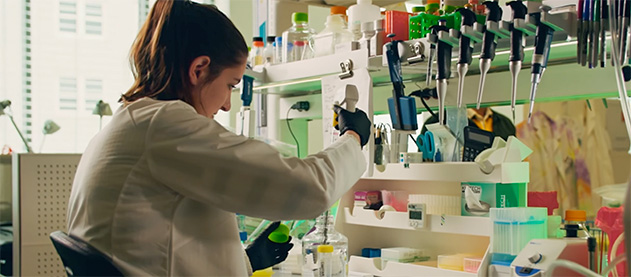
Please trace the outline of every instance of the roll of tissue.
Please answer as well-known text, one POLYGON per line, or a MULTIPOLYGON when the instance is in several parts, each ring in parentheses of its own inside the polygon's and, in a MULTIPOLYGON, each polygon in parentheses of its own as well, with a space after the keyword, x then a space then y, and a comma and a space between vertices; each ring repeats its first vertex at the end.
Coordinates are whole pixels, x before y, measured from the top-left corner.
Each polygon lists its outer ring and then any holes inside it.
POLYGON ((377 211, 375 211, 377 218, 382 219, 384 218, 386 211, 397 211, 392 206, 388 205, 384 205, 377 211))

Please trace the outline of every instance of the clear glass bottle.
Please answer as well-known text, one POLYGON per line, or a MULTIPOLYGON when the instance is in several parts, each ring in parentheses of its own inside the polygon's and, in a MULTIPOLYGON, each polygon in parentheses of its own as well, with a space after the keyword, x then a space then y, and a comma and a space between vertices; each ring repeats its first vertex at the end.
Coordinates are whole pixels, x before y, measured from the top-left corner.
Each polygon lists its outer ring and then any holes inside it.
POLYGON ((324 267, 320 264, 323 260, 329 262, 326 266, 330 268, 331 277, 344 277, 347 275, 348 253, 348 239, 334 229, 333 216, 327 211, 316 219, 316 229, 302 238, 302 258, 303 256, 302 273, 302 277, 318 277, 325 276, 323 271, 324 267), (329 245, 333 247, 333 251, 329 253, 325 260, 318 256, 318 246, 329 245))
POLYGON ((274 50, 275 52, 274 46, 275 40, 275 36, 268 36, 266 41, 267 41, 263 52, 264 62, 266 64, 273 64, 274 62, 274 50))
POLYGON ((259 65, 262 65, 264 62, 264 43, 262 38, 260 37, 254 37, 253 40, 253 44, 248 57, 249 62, 252 67, 259 65))
POLYGON ((316 34, 314 30, 309 27, 308 22, 308 14, 304 13, 292 13, 292 19, 293 25, 282 34, 282 59, 284 63, 312 58, 314 54, 313 47, 313 38, 316 34), (293 48, 288 45, 293 42, 293 48), (299 45, 295 45, 297 41, 299 45), (299 51, 301 53, 293 53, 299 51))

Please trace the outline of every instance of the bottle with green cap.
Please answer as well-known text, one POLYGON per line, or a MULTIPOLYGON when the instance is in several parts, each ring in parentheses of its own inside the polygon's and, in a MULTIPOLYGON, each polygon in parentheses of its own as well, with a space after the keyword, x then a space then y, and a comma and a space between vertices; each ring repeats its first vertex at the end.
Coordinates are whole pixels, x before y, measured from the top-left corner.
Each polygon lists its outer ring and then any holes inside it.
POLYGON ((316 219, 316 225, 314 230, 310 233, 304 236, 302 240, 302 253, 303 261, 302 276, 323 276, 344 277, 347 275, 348 253, 348 239, 343 235, 334 229, 334 220, 332 215, 327 211, 316 219), (326 268, 321 265, 324 260, 326 260, 326 268), (328 267, 330 275, 324 275, 328 267), (326 257, 321 256, 324 254, 326 257))
POLYGON ((308 13, 297 13, 292 13, 292 26, 282 34, 282 62, 284 63, 308 59, 314 57, 314 52, 313 45, 314 47, 313 39, 316 33, 308 24, 308 13))

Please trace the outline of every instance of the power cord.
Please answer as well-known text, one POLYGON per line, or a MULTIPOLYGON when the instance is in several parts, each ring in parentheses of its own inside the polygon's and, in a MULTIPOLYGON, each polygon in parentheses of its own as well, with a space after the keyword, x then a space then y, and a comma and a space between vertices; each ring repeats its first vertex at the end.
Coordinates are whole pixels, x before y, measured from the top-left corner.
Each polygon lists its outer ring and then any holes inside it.
POLYGON ((290 133, 296 144, 297 150, 297 155, 300 159, 300 148, 299 143, 291 128, 289 114, 292 109, 294 109, 300 111, 307 111, 310 109, 310 105, 308 101, 299 101, 294 104, 287 110, 286 119, 287 126, 290 133))

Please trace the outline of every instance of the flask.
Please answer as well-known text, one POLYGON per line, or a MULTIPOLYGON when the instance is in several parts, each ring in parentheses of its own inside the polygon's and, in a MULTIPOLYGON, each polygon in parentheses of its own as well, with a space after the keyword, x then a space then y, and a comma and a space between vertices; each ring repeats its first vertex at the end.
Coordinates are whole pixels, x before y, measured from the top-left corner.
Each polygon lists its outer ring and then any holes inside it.
POLYGON ((308 14, 304 13, 292 13, 292 26, 282 34, 282 59, 284 63, 306 59, 313 57, 313 36, 316 34, 314 30, 309 27, 308 22, 308 14), (293 48, 289 45, 292 44, 293 48))
POLYGON ((324 276, 323 268, 321 262, 326 261, 326 266, 330 268, 331 275, 327 276, 338 277, 345 277, 347 273, 348 253, 348 239, 333 228, 333 216, 327 211, 316 219, 316 223, 315 230, 303 237, 302 244, 302 255, 303 259, 302 276, 307 277, 317 277, 324 276), (327 257, 321 257, 318 251, 318 247, 324 245, 328 245, 333 248, 331 252, 326 252, 327 257))
POLYGON ((341 15, 337 14, 329 15, 325 24, 325 29, 323 30, 314 37, 314 44, 315 56, 317 57, 329 55, 335 53, 335 45, 342 43, 350 43, 353 38, 353 34, 349 31, 345 29, 345 22, 341 15))
POLYGON ((371 22, 381 18, 380 8, 378 6, 372 5, 372 0, 357 0, 357 4, 353 5, 348 8, 348 15, 349 29, 354 35, 354 40, 359 40, 361 37, 361 24, 365 22, 371 22))

